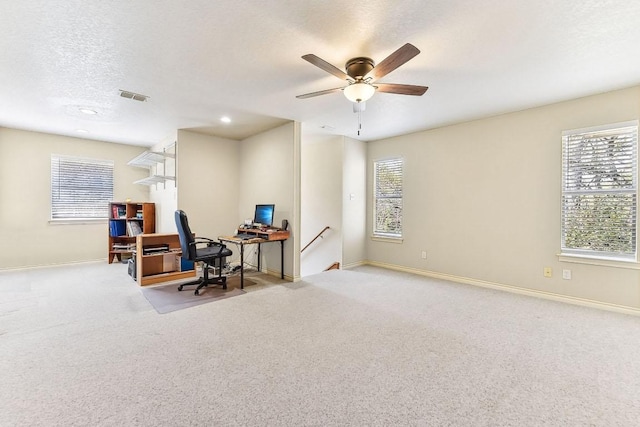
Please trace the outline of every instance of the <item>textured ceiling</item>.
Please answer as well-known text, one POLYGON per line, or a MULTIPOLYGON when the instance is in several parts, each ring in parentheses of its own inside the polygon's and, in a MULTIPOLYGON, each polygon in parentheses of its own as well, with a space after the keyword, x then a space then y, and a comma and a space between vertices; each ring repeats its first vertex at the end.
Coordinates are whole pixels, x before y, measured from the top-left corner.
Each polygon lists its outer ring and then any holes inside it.
POLYGON ((120 0, 100 1, 0 0, 0 126, 140 145, 152 145, 183 128, 237 139, 241 139, 292 119, 362 140, 373 140, 640 84, 640 1, 590 0, 408 0, 355 2, 298 0, 276 1, 225 0, 219 1, 120 0), (430 90, 422 97, 378 93, 367 103, 361 136, 356 136, 358 118, 341 92, 303 100, 295 95, 342 86, 341 81, 300 58, 311 52, 340 68, 352 57, 368 56, 378 62, 408 41, 421 50, 419 55, 379 81, 430 86, 430 90), (150 96, 147 102, 137 102, 118 96, 121 89, 150 96), (91 116, 79 112, 82 106, 99 112, 91 116), (231 124, 220 123, 221 116, 230 116, 231 124))

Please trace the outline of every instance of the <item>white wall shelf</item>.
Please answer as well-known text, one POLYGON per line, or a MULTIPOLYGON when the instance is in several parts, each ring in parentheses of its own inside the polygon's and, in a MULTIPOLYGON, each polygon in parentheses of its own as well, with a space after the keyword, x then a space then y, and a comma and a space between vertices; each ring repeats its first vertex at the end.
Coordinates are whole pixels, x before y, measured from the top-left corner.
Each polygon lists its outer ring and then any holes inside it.
POLYGON ((168 180, 175 181, 175 177, 171 176, 165 176, 153 175, 146 178, 141 179, 134 182, 135 184, 148 185, 154 185, 160 183, 164 183, 168 180))
MULTIPOLYGON (((175 159, 175 155, 171 153, 165 153, 149 151, 145 151, 128 162, 128 165, 138 167, 149 169, 151 173, 153 171, 159 172, 158 165, 162 165, 162 171, 166 171, 166 165, 165 163, 167 159, 175 159)), ((151 176, 134 182, 135 184, 148 185, 163 184, 168 180, 175 181, 175 176, 152 174, 151 176)))
POLYGON ((130 161, 129 160, 128 165, 145 168, 149 168, 155 166, 159 163, 164 163, 166 158, 175 158, 175 155, 170 153, 162 153, 149 151, 145 151, 130 161))

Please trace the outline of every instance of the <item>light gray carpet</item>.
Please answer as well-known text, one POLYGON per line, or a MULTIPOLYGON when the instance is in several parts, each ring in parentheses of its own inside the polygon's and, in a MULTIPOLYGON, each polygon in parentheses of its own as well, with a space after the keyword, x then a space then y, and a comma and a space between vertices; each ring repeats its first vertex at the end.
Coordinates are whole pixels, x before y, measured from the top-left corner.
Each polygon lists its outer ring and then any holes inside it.
MULTIPOLYGON (((227 283, 227 290, 218 285, 211 285, 200 290, 198 295, 193 294, 196 286, 194 285, 184 287, 182 291, 178 291, 178 283, 174 283, 166 285, 152 286, 141 287, 141 292, 159 314, 163 314, 178 310, 184 309, 244 294, 244 290, 240 289, 240 281, 238 276, 233 277, 229 277, 227 283)), ((244 279, 244 286, 249 286, 254 283, 248 279, 244 279)))
POLYGON ((126 274, 126 266, 107 263, 0 273, 0 426, 42 425, 169 426, 193 425, 308 426, 385 426, 408 425, 433 426, 636 426, 640 417, 640 318, 367 267, 317 274, 297 283, 255 285, 244 295, 159 316, 126 274))

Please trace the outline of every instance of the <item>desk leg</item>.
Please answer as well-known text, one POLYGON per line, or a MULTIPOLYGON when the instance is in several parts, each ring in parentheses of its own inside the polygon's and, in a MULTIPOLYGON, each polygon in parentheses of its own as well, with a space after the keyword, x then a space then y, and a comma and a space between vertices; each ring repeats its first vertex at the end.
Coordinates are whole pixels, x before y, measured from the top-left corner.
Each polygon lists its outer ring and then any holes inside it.
POLYGON ((258 257, 257 266, 258 272, 261 272, 261 243, 258 243, 258 257))
POLYGON ((241 284, 241 289, 245 288, 244 287, 244 273, 243 275, 244 269, 244 244, 241 243, 239 246, 240 246, 240 251, 241 251, 240 255, 241 261, 240 272, 241 280, 240 278, 241 284))
POLYGON ((284 240, 280 240, 281 248, 281 279, 284 279, 284 240))

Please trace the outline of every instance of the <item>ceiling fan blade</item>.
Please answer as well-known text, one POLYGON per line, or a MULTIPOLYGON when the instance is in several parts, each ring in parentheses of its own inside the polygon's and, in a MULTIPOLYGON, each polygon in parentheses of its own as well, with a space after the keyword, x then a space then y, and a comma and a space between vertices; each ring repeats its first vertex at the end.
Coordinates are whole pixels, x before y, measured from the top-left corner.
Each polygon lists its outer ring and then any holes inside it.
POLYGON ((364 79, 370 78, 374 81, 378 80, 399 67, 420 53, 420 50, 411 44, 410 43, 406 43, 378 64, 370 71, 365 75, 364 79))
POLYGON ((345 88, 341 87, 338 87, 340 88, 336 88, 319 91, 305 94, 296 96, 296 98, 301 99, 305 99, 313 97, 327 94, 343 90, 345 88))
POLYGON ((314 65, 335 76, 343 80, 350 80, 349 76, 344 72, 333 65, 313 54, 309 54, 302 56, 302 60, 303 59, 314 65))
POLYGON ((401 84, 383 83, 373 84, 377 88, 377 92, 382 92, 398 94, 407 95, 421 96, 427 91, 428 87, 424 86, 411 85, 401 84))

